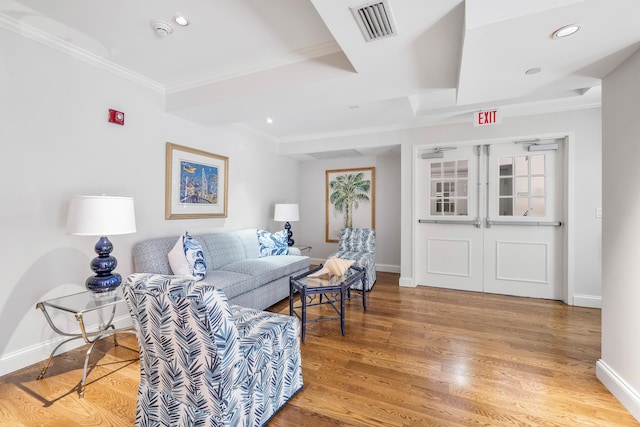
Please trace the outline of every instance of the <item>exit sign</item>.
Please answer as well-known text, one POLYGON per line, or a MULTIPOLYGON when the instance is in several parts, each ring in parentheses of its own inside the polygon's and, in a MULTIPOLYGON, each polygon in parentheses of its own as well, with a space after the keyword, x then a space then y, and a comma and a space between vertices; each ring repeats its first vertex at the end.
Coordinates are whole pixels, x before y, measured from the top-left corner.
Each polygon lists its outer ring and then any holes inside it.
POLYGON ((501 120, 500 114, 498 109, 492 109, 490 110, 482 110, 474 113, 474 126, 483 126, 499 124, 501 120))

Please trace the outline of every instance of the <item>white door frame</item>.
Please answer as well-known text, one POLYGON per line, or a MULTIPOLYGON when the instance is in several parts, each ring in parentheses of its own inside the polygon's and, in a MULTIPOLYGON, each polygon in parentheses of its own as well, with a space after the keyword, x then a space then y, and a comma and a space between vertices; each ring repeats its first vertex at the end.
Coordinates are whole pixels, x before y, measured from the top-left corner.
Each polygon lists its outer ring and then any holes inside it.
MULTIPOLYGON (((505 143, 519 141, 539 140, 564 138, 563 176, 559 177, 563 181, 564 203, 563 236, 563 269, 562 300, 569 305, 574 305, 574 236, 573 227, 575 194, 574 193, 574 147, 575 136, 574 132, 559 132, 557 133, 539 134, 508 137, 499 137, 487 139, 436 144, 429 144, 413 145, 412 150, 412 200, 417 200, 417 182, 418 178, 417 169, 421 151, 432 149, 439 147, 482 145, 505 143)), ((412 277, 416 287, 416 277, 418 248, 417 233, 412 233, 412 277)), ((417 203, 412 203, 412 229, 418 226, 419 215, 417 208, 417 203)))

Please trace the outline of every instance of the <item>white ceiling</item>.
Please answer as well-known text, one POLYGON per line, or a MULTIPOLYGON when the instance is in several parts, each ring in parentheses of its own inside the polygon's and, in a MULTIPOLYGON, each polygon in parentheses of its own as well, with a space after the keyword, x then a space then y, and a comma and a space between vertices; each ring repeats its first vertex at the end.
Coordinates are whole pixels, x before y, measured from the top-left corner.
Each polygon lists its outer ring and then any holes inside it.
POLYGON ((238 123, 284 142, 303 141, 320 137, 466 121, 470 123, 475 110, 500 107, 503 117, 589 107, 600 104, 600 79, 640 47, 640 0, 389 0, 398 35, 366 43, 349 6, 362 6, 362 0, 54 0, 0 0, 0 26, 105 68, 165 94, 167 112, 209 126, 238 123), (161 39, 149 26, 152 19, 168 21, 178 12, 192 20, 186 29, 175 26, 172 34, 161 39), (555 40, 550 37, 553 30, 575 22, 583 26, 573 37, 555 40), (542 72, 526 76, 525 71, 537 66, 542 72))

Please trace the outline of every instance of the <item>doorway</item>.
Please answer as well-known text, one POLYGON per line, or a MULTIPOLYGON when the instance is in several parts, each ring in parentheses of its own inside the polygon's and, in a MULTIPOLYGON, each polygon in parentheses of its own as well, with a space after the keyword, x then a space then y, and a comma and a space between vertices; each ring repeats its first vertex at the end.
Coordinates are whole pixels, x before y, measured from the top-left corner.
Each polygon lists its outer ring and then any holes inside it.
POLYGON ((416 151, 415 168, 416 209, 417 221, 414 246, 415 284, 463 290, 550 299, 563 299, 564 211, 564 166, 565 138, 558 139, 443 147, 438 149, 422 147, 416 151))

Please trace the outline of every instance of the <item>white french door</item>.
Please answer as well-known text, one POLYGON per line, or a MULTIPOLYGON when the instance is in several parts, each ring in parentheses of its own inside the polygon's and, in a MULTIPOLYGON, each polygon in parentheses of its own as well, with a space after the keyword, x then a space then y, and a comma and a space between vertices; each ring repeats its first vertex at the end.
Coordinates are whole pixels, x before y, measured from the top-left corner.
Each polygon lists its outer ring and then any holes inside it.
POLYGON ((442 152, 443 158, 417 159, 417 207, 419 222, 417 226, 416 256, 417 284, 473 291, 482 291, 483 257, 483 230, 477 226, 479 220, 478 211, 483 200, 477 189, 482 166, 478 160, 477 148, 468 146, 442 152))
POLYGON ((553 299, 562 299, 563 236, 562 232, 564 176, 562 172, 564 143, 562 139, 539 143, 506 143, 453 147, 435 153, 433 149, 420 150, 415 161, 417 231, 415 235, 416 284, 464 290, 553 299))

